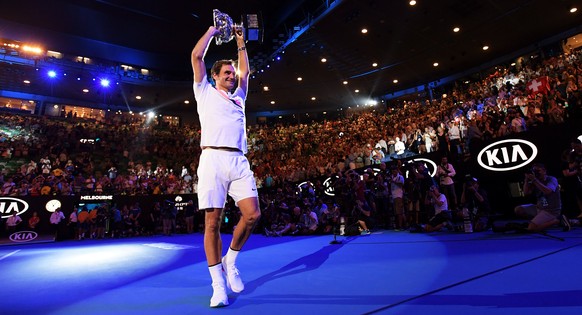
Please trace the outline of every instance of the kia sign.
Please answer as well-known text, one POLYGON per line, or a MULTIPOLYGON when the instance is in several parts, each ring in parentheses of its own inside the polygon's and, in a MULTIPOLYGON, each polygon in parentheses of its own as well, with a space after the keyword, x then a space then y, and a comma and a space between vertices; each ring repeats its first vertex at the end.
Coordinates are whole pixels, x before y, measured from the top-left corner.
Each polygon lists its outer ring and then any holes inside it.
POLYGON ((21 232, 16 232, 10 235, 9 239, 14 242, 20 243, 27 242, 35 240, 38 236, 37 232, 31 231, 19 231, 21 232))
POLYGON ((7 197, 0 197, 0 216, 5 219, 11 216, 15 211, 19 215, 27 211, 29 207, 28 203, 22 200, 17 198, 7 197))
POLYGON ((508 139, 492 143, 481 150, 477 157, 477 160, 480 166, 488 170, 493 171, 501 172, 513 170, 520 168, 530 163, 536 158, 538 151, 536 146, 532 143, 528 141, 520 139, 508 139))

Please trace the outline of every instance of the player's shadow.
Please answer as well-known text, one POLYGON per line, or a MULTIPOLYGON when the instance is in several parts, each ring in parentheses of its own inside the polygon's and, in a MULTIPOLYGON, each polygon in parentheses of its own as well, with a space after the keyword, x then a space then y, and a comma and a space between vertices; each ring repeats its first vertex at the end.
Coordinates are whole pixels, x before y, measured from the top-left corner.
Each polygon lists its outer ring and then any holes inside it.
POLYGON ((347 243, 356 238, 354 236, 345 238, 340 244, 330 244, 312 253, 295 260, 275 271, 271 272, 245 284, 245 289, 244 293, 252 293, 254 290, 267 282, 280 278, 289 276, 313 270, 319 268, 330 256, 334 252, 338 250, 347 243))

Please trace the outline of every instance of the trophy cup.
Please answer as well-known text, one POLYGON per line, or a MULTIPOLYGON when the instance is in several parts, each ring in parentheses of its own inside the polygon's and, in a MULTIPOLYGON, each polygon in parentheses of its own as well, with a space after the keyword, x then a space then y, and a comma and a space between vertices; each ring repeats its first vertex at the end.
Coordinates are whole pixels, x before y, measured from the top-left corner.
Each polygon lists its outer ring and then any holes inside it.
POLYGON ((258 41, 262 44, 263 31, 261 14, 246 14, 245 16, 241 16, 241 24, 234 24, 232 18, 227 14, 221 12, 217 9, 213 9, 214 25, 219 31, 219 35, 215 36, 216 44, 219 45, 230 41, 234 38, 236 30, 241 28, 244 32, 244 38, 249 41, 258 41))
POLYGON ((219 45, 226 43, 230 41, 234 38, 235 27, 241 27, 233 23, 232 19, 228 14, 223 13, 216 9, 214 9, 213 12, 214 21, 214 25, 219 31, 219 35, 215 36, 216 44, 219 45))

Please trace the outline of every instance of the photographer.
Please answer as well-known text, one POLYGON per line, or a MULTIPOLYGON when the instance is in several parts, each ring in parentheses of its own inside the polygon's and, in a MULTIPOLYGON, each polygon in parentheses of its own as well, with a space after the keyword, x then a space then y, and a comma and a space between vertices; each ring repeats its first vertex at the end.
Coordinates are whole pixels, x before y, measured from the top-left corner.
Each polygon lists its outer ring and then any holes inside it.
POLYGON ((372 224, 372 218, 371 220, 372 211, 368 204, 364 201, 356 200, 356 204, 354 210, 353 216, 357 218, 357 221, 361 229, 363 234, 367 234, 367 235, 371 234, 369 228, 372 224))
POLYGON ((384 224, 385 228, 389 228, 391 226, 390 222, 392 218, 390 202, 390 193, 389 184, 390 180, 389 178, 385 179, 384 173, 380 172, 376 175, 376 181, 375 181, 372 189, 373 191, 373 199, 375 203, 375 210, 378 220, 384 224))
POLYGON ((565 231, 569 231, 571 227, 567 219, 561 213, 561 202, 560 191, 557 179, 553 176, 549 176, 544 165, 539 163, 533 165, 530 172, 526 172, 523 190, 525 195, 535 194, 536 200, 536 204, 528 204, 517 206, 514 210, 517 216, 531 219, 526 230, 532 232, 540 232, 551 226, 558 224, 561 218, 565 231))
POLYGON ((470 177, 463 186, 463 191, 461 197, 461 201, 462 207, 468 209, 468 212, 472 214, 472 220, 473 230, 477 232, 486 230, 491 224, 489 218, 491 214, 491 210, 490 205, 486 191, 481 188, 477 179, 470 177))
MULTIPOLYGON (((418 184, 420 196, 420 200, 426 200, 429 195, 429 189, 436 185, 435 179, 430 175, 429 171, 424 163, 424 162, 419 161, 415 163, 415 169, 414 173, 413 173, 418 184)), ((426 213, 427 217, 431 217, 434 213, 430 206, 428 208, 426 203, 424 203, 424 212, 426 213)))
POLYGON ((322 211, 321 218, 321 225, 323 228, 323 234, 327 234, 332 232, 333 228, 339 224, 340 212, 339 206, 335 204, 334 204, 330 207, 329 207, 322 211))
POLYGON ((310 235, 315 234, 319 226, 318 218, 315 212, 308 207, 304 207, 301 211, 301 215, 299 224, 297 225, 297 229, 294 235, 310 235))
POLYGON ((451 217, 451 213, 448 209, 448 205, 447 201, 446 196, 439 191, 438 186, 431 186, 426 196, 425 203, 434 207, 435 215, 429 220, 428 224, 424 225, 415 225, 411 227, 410 232, 427 232, 440 231, 444 227, 450 224, 451 217))

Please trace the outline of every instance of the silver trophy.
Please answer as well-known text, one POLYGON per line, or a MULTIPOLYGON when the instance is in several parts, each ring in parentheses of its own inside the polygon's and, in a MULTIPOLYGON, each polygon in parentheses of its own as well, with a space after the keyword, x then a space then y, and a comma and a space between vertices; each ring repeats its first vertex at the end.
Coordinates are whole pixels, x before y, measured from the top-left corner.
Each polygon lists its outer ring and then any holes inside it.
POLYGON ((216 9, 214 9, 213 12, 214 21, 214 25, 219 31, 219 35, 215 36, 216 44, 219 45, 226 43, 230 41, 234 38, 235 32, 236 29, 241 27, 241 25, 234 24, 232 19, 228 14, 223 13, 216 9))

